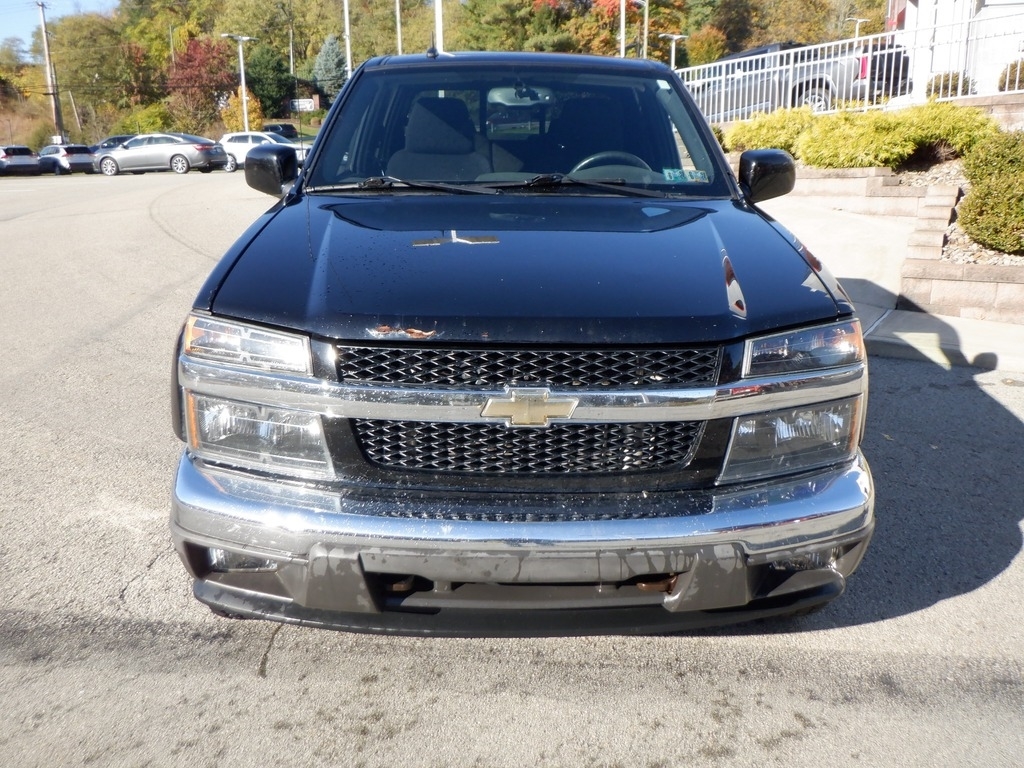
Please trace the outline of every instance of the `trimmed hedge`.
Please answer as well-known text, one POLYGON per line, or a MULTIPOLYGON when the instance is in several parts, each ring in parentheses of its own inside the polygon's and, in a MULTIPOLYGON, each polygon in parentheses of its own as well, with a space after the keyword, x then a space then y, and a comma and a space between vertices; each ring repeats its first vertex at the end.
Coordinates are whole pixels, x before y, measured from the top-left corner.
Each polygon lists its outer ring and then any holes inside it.
POLYGON ((906 124, 894 113, 879 112, 859 113, 845 112, 832 115, 826 115, 814 121, 808 130, 801 134, 796 144, 797 156, 809 165, 826 168, 885 167, 897 167, 914 154, 918 147, 906 124))
POLYGON ((809 129, 814 120, 814 116, 809 106, 798 109, 790 109, 778 110, 768 114, 759 114, 749 121, 734 123, 726 135, 725 145, 732 151, 742 151, 747 149, 768 148, 784 149, 796 157, 796 143, 801 133, 809 129))
POLYGON ((932 76, 926 87, 926 96, 942 98, 971 95, 975 92, 975 83, 966 73, 952 72, 946 72, 932 76))
POLYGON ((972 186, 958 209, 958 221, 966 233, 975 241, 985 246, 1008 253, 1024 255, 1024 131, 998 133, 978 143, 964 159, 964 172, 972 186))
POLYGON ((897 168, 913 158, 943 160, 964 155, 977 143, 998 132, 998 124, 981 110, 935 101, 898 111, 844 112, 828 115, 815 115, 806 109, 779 110, 768 114, 755 115, 750 121, 733 125, 726 134, 726 147, 731 151, 773 147, 785 149, 806 164, 826 168, 879 167, 897 168))

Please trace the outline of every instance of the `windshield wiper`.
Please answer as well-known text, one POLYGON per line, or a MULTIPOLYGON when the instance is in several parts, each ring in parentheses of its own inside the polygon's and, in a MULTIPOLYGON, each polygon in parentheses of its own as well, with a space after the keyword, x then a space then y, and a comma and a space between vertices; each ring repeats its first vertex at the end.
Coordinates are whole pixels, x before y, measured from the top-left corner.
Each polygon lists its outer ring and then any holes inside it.
POLYGON ((371 176, 359 182, 331 185, 323 185, 307 188, 306 192, 315 193, 330 192, 350 189, 367 190, 388 190, 397 188, 425 189, 449 192, 456 194, 500 194, 499 190, 488 187, 481 187, 477 185, 470 185, 402 179, 386 175, 384 176, 371 176))
POLYGON ((555 173, 538 174, 527 181, 507 182, 498 182, 493 185, 500 189, 539 189, 554 188, 566 186, 577 186, 587 188, 591 188, 627 196, 651 197, 662 198, 667 197, 666 193, 661 191, 629 186, 626 180, 621 178, 605 179, 584 179, 569 174, 555 173))

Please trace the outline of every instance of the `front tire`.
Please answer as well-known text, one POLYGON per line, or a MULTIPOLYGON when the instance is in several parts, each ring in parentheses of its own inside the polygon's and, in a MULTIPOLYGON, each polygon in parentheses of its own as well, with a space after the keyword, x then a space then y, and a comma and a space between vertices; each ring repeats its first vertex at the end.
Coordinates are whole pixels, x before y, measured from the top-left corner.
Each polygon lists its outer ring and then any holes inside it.
POLYGON ((799 106, 809 106, 814 113, 827 112, 833 108, 831 92, 826 89, 820 88, 810 88, 802 92, 798 101, 799 106))
POLYGON ((184 156, 176 155, 170 159, 170 167, 176 174, 184 174, 189 172, 190 168, 188 160, 184 156))
POLYGON ((115 176, 119 173, 119 169, 117 163, 113 158, 105 157, 100 162, 100 172, 107 176, 115 176))
POLYGON ((236 159, 232 154, 228 154, 227 162, 225 166, 224 165, 224 170, 229 173, 236 171, 238 164, 236 159))

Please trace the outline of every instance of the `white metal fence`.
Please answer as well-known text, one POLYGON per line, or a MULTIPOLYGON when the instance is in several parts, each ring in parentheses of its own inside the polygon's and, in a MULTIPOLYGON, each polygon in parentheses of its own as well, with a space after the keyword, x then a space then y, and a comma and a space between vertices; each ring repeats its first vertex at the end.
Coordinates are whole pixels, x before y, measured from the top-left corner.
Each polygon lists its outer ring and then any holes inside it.
POLYGON ((756 113, 806 105, 817 111, 877 108, 897 98, 909 102, 921 102, 932 97, 942 100, 971 95, 988 95, 1004 92, 1024 91, 1024 12, 993 18, 975 19, 958 23, 888 33, 811 46, 783 43, 727 57, 711 64, 677 70, 710 122, 725 122, 747 118, 756 113))

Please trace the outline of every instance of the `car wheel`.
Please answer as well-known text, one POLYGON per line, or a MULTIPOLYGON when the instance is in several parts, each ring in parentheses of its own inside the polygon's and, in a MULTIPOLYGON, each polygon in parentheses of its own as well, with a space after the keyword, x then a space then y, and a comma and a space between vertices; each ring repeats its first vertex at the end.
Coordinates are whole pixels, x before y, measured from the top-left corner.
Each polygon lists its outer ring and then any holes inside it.
POLYGON ((799 106, 809 106, 814 113, 829 111, 832 109, 832 95, 828 90, 820 88, 809 88, 802 93, 799 99, 799 106))
POLYGON ((186 174, 190 169, 189 161, 184 156, 176 155, 170 159, 170 167, 176 174, 186 174))
POLYGON ((238 165, 236 158, 232 155, 228 154, 226 166, 225 164, 224 169, 227 172, 233 172, 237 169, 238 165))
POLYGON ((100 172, 107 176, 114 176, 118 174, 119 170, 117 163, 113 158, 105 157, 100 162, 100 172))

